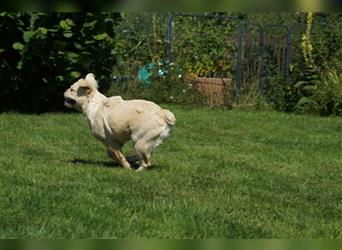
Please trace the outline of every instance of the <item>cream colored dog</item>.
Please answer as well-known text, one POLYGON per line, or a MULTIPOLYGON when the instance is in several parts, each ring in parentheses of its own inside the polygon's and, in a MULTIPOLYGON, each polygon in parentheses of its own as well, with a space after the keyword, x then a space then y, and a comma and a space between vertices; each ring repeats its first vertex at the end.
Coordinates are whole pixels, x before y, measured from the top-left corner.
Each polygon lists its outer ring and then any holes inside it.
POLYGON ((142 100, 124 100, 119 96, 110 97, 108 98, 98 91, 98 86, 93 74, 89 72, 85 79, 80 79, 64 92, 65 106, 82 111, 86 116, 93 136, 100 140, 107 148, 109 156, 118 160, 121 165, 126 168, 131 168, 130 164, 122 153, 121 149, 125 142, 131 139, 133 143, 136 154, 139 159, 139 166, 138 171, 145 169, 151 165, 150 159, 152 151, 164 141, 170 134, 172 126, 175 125, 176 120, 174 115, 168 110, 163 109, 153 102, 142 100))

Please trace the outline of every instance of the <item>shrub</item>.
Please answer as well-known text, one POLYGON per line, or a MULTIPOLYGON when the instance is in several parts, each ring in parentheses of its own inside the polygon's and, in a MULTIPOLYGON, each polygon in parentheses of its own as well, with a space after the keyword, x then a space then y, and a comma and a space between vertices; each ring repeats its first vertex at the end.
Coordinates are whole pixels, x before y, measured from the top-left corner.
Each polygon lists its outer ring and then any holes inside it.
MULTIPOLYGON (((5 110, 11 109, 29 111, 43 111, 61 109, 63 104, 63 91, 76 79, 90 72, 94 72, 99 81, 101 90, 107 89, 111 83, 111 76, 119 76, 130 80, 120 84, 114 83, 108 94, 120 94, 127 98, 144 98, 162 102, 189 104, 201 104, 205 102, 196 90, 177 77, 179 73, 165 77, 154 73, 152 85, 138 83, 136 77, 140 69, 152 64, 168 64, 167 51, 168 42, 166 41, 168 13, 15 13, 1 12, 0 17, 0 65, 0 81, 2 85, 0 92, 0 109, 5 110)), ((255 108, 270 107, 284 111, 331 113, 339 113, 336 108, 318 109, 315 105, 323 102, 316 90, 323 96, 334 96, 327 90, 337 88, 330 83, 325 87, 321 86, 321 72, 326 72, 328 68, 341 69, 341 14, 315 13, 312 25, 307 26, 304 41, 302 25, 306 19, 304 14, 275 13, 271 14, 253 13, 240 15, 232 14, 258 23, 276 23, 293 24, 291 76, 292 82, 286 84, 282 76, 284 70, 280 66, 285 50, 265 51, 264 60, 264 74, 263 97, 258 94, 258 61, 259 49, 252 44, 257 44, 258 35, 257 30, 246 28, 242 41, 242 77, 239 106, 246 106, 255 108), (248 63, 253 64, 249 69, 248 63)), ((173 46, 173 61, 184 76, 230 77, 235 81, 237 57, 236 35, 237 19, 226 21, 219 18, 208 19, 186 17, 174 19, 173 46)), ((219 16, 227 13, 213 13, 219 16)), ((339 102, 332 99, 333 104, 339 102)))
POLYGON ((114 35, 113 28, 120 15, 116 13, 13 13, 2 12, 0 19, 0 36, 7 39, 1 39, 0 46, 0 74, 2 87, 0 91, 0 105, 2 110, 8 109, 26 111, 43 111, 61 109, 63 104, 63 91, 76 79, 89 72, 95 72, 101 82, 106 82, 111 74, 116 61, 112 52, 114 35))
POLYGON ((172 65, 162 69, 167 73, 162 76, 159 73, 159 67, 154 67, 149 78, 151 83, 149 84, 139 81, 136 77, 132 77, 135 73, 131 72, 131 77, 126 81, 113 82, 110 89, 106 93, 108 96, 119 95, 126 99, 145 99, 160 103, 169 103, 191 105, 202 105, 206 103, 206 98, 198 92, 190 82, 183 78, 177 68, 172 66, 172 65))
POLYGON ((316 84, 306 90, 312 94, 307 97, 302 97, 297 105, 297 109, 301 112, 314 114, 327 115, 342 115, 342 73, 339 73, 335 70, 331 70, 325 74, 322 74, 321 81, 317 81, 316 84))

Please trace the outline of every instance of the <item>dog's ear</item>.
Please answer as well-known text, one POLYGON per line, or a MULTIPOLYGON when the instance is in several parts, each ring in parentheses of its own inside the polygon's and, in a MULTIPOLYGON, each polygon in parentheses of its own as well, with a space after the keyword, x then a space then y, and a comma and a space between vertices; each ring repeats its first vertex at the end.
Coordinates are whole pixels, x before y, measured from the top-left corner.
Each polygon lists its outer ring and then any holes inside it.
POLYGON ((98 88, 98 84, 95 78, 93 73, 88 73, 86 76, 85 80, 89 83, 95 88, 97 89, 98 88))
POLYGON ((92 92, 94 88, 89 82, 83 79, 81 79, 77 82, 79 83, 79 88, 78 92, 79 91, 82 96, 84 94, 82 93, 88 94, 92 92))

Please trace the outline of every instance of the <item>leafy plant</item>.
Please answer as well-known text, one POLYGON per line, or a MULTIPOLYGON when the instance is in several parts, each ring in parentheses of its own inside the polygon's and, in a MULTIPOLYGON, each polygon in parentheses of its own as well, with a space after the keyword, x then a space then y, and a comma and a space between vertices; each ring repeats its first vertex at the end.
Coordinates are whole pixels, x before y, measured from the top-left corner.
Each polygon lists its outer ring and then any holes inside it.
POLYGON ((174 62, 181 64, 184 71, 191 76, 208 77, 227 77, 234 74, 235 57, 237 48, 236 47, 235 33, 236 31, 236 21, 221 19, 219 14, 218 16, 213 18, 197 17, 176 17, 174 21, 173 41, 174 62))
POLYGON ((342 115, 342 73, 339 73, 335 70, 331 70, 321 76, 321 81, 317 81, 315 85, 311 86, 306 86, 306 91, 310 93, 310 96, 301 98, 297 105, 297 109, 302 112, 314 114, 325 115, 342 115))
POLYGON ((177 68, 172 65, 170 65, 165 69, 166 73, 162 77, 158 72, 158 67, 152 68, 151 79, 152 84, 148 85, 141 83, 136 77, 131 77, 128 81, 118 82, 113 82, 110 89, 107 91, 107 95, 120 95, 127 99, 146 99, 160 103, 168 103, 192 105, 203 105, 206 101, 206 97, 199 93, 193 84, 186 81, 181 75, 178 68, 177 68))
POLYGON ((117 62, 117 64, 114 69, 114 75, 121 76, 133 73, 135 76, 138 70, 138 69, 147 65, 150 63, 158 63, 161 61, 166 61, 166 27, 167 14, 143 13, 122 13, 122 20, 114 28, 116 36, 115 35, 112 52, 117 62))
POLYGON ((0 35, 7 39, 1 39, 0 45, 1 51, 0 74, 2 87, 0 91, 0 99, 1 109, 7 109, 39 112, 41 111, 61 109, 63 105, 63 91, 79 77, 89 72, 95 72, 103 86, 111 75, 113 67, 116 62, 112 52, 115 34, 113 28, 120 15, 116 13, 13 13, 3 12, 0 16, 0 35))
MULTIPOLYGON (((202 76, 209 77, 231 77, 235 82, 237 57, 237 19, 226 20, 219 17, 228 13, 211 13, 219 18, 180 17, 174 19, 173 46, 173 61, 182 73, 183 79, 179 79, 177 71, 174 76, 161 77, 157 71, 151 75, 152 85, 148 87, 142 85, 135 79, 139 70, 151 64, 158 65, 163 62, 167 66, 167 18, 170 13, 24 13, 0 12, 0 58, 0 106, 2 110, 43 111, 61 109, 63 104, 63 92, 73 81, 89 72, 94 72, 99 80, 101 91, 110 88, 109 93, 121 94, 128 97, 144 97, 162 102, 183 103, 203 103, 201 98, 193 87, 188 89, 190 82, 186 82, 186 78, 202 76), (110 87, 112 76, 130 80, 110 87)), ((292 44, 291 83, 285 83, 282 75, 285 69, 277 66, 284 60, 280 55, 286 51, 276 47, 272 50, 265 50, 264 61, 264 84, 262 99, 258 94, 259 54, 258 40, 259 36, 258 30, 247 26, 242 39, 241 88, 241 104, 257 106, 260 98, 265 106, 284 111, 330 113, 340 113, 334 108, 328 108, 323 112, 315 108, 318 90, 323 90, 320 79, 327 78, 328 69, 335 69, 337 76, 342 72, 342 50, 341 13, 315 13, 305 31, 302 26, 309 20, 307 13, 229 13, 247 22, 285 24, 292 27, 292 44)), ((330 84, 324 91, 334 87, 330 84)))

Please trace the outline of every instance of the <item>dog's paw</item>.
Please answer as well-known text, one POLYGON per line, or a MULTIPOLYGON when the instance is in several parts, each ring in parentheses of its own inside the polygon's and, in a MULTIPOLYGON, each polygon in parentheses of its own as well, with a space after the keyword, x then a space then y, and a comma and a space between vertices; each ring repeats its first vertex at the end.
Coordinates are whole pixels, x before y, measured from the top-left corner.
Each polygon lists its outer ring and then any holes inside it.
POLYGON ((137 172, 146 171, 147 169, 147 167, 140 166, 136 171, 137 172))
POLYGON ((125 165, 122 167, 123 169, 132 170, 132 167, 129 165, 125 165))

